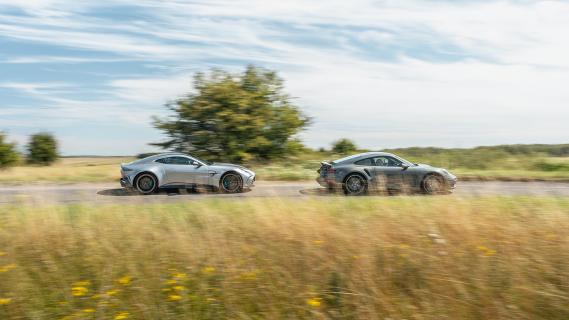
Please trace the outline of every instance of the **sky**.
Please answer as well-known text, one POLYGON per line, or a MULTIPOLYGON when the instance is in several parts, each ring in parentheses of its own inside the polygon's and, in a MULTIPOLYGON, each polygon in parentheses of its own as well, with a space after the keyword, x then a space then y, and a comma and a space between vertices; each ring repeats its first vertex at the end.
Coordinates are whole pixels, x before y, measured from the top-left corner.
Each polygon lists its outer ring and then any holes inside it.
POLYGON ((215 67, 240 73, 249 63, 277 71, 285 81, 285 88, 295 102, 314 122, 300 137, 310 147, 328 147, 332 141, 345 137, 353 140, 361 147, 372 149, 415 146, 465 147, 517 143, 569 143, 569 1, 409 0, 186 0, 172 1, 150 0, 109 0, 87 1, 57 0, 0 0, 0 130, 23 147, 31 133, 47 131, 57 135, 62 155, 129 155, 156 150, 147 143, 163 141, 166 137, 151 125, 152 116, 170 115, 164 104, 192 91, 192 74, 215 67))

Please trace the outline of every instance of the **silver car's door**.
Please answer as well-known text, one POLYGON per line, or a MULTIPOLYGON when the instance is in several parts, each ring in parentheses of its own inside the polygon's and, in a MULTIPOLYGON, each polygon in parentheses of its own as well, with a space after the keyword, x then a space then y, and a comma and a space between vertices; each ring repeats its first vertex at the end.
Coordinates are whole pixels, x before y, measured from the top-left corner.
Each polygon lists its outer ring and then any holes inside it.
MULTIPOLYGON (((199 184, 201 180, 200 178, 204 175, 204 166, 200 166, 198 162, 188 157, 180 156, 173 156, 163 159, 163 164, 165 179, 165 185, 186 185, 199 184)), ((207 169, 205 169, 206 173, 207 175, 207 169)))

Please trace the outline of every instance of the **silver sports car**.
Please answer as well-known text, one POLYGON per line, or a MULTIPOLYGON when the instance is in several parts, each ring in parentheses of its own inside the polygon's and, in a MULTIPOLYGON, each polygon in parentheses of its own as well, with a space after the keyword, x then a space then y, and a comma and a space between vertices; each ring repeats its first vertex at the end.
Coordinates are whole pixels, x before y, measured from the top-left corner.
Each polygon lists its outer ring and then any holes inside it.
POLYGON ((164 153, 151 156, 129 163, 121 165, 121 186, 134 189, 143 194, 150 194, 161 188, 185 188, 199 186, 209 186, 227 193, 235 193, 253 187, 255 180, 255 173, 247 168, 238 165, 223 163, 211 163, 183 153, 164 153))
POLYGON ((319 175, 317 182, 321 185, 330 189, 341 187, 347 195, 359 195, 364 193, 369 189, 377 189, 385 191, 399 190, 404 191, 420 191, 430 194, 446 193, 455 187, 457 180, 456 176, 444 169, 424 164, 415 164, 393 154, 381 152, 369 152, 350 156, 328 163, 323 161, 318 171, 319 175))

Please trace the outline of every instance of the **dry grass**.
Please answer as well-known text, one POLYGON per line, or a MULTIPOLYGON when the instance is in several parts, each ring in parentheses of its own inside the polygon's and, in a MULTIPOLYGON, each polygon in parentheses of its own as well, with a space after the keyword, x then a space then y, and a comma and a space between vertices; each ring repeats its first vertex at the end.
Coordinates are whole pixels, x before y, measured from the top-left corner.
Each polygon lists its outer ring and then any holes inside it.
POLYGON ((568 319, 569 313, 569 200, 558 198, 507 198, 398 197, 379 199, 374 198, 289 200, 275 198, 239 201, 213 200, 171 205, 81 206, 28 207, 24 205, 0 208, 0 319, 377 319, 568 319))
POLYGON ((5 183, 28 183, 32 182, 51 183, 97 182, 102 182, 117 181, 120 177, 120 163, 132 161, 133 158, 123 157, 95 157, 93 158, 63 158, 51 166, 18 166, 2 171, 0 175, 0 182, 5 183))
MULTIPOLYGON (((33 166, 20 166, 5 170, 0 172, 0 183, 66 183, 89 182, 116 182, 120 177, 119 163, 131 161, 135 158, 121 157, 95 157, 93 158, 63 158, 55 164, 47 167, 33 166)), ((256 172, 258 180, 291 181, 314 180, 317 176, 316 170, 320 167, 320 162, 324 159, 317 159, 318 155, 309 154, 301 158, 296 158, 269 163, 247 164, 256 172)), ((507 169, 502 168, 490 169, 471 169, 458 167, 450 170, 461 178, 476 180, 491 180, 495 179, 510 180, 537 180, 567 181, 569 177, 569 170, 542 171, 524 168, 516 169, 511 168, 507 169)), ((549 158, 547 163, 567 165, 567 158, 549 158)))

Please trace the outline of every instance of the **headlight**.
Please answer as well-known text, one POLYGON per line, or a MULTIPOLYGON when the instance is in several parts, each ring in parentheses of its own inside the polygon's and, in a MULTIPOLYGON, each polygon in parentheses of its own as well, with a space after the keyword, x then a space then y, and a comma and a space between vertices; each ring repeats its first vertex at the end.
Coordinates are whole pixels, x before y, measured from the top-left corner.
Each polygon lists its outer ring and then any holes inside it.
POLYGON ((442 169, 442 172, 449 177, 454 178, 455 176, 445 169, 442 169))

